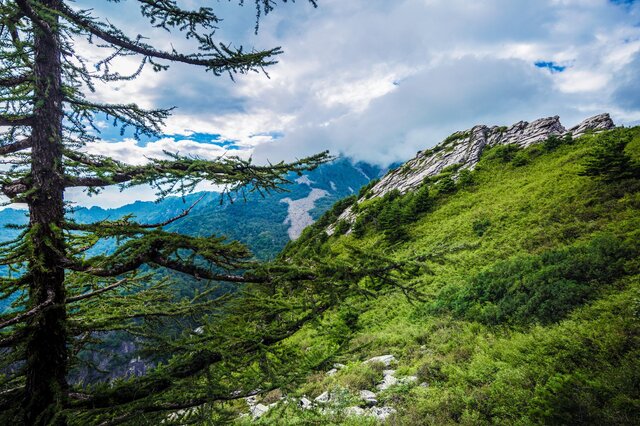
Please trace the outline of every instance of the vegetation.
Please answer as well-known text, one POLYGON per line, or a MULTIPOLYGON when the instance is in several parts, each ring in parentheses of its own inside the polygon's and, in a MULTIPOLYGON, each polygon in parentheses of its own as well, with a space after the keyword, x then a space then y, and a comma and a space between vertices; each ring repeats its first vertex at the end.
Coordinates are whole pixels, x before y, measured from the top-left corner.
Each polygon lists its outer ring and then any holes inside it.
MULTIPOLYGON (((208 401, 229 398, 223 378, 208 371, 213 364, 236 365, 225 354, 236 353, 236 363, 259 351, 255 341, 267 347, 281 340, 325 307, 307 305, 275 324, 265 305, 255 310, 254 324, 264 324, 257 334, 236 336, 234 342, 220 340, 226 335, 234 336, 232 326, 223 333, 214 328, 196 338, 184 335, 194 324, 219 309, 225 297, 217 297, 215 281, 239 284, 256 283, 255 295, 264 293, 258 284, 274 285, 275 276, 286 270, 293 281, 323 280, 309 271, 300 276, 285 265, 265 271, 251 261, 251 254, 242 244, 215 236, 189 236, 169 231, 164 228, 187 215, 193 206, 163 222, 138 224, 132 217, 81 224, 69 216, 63 199, 67 188, 82 187, 93 195, 106 186, 153 185, 160 196, 191 191, 198 182, 207 181, 227 187, 227 191, 278 191, 290 174, 312 169, 330 158, 324 153, 292 163, 258 166, 234 156, 212 161, 169 154, 167 159, 151 159, 147 165, 136 166, 85 153, 82 146, 94 140, 95 120, 105 116, 124 132, 127 128, 135 135, 158 136, 170 109, 145 110, 134 104, 122 105, 91 102, 86 96, 96 84, 136 79, 144 67, 163 72, 173 63, 183 63, 204 68, 215 76, 259 71, 274 63, 280 48, 247 51, 216 42, 213 36, 221 20, 209 6, 187 11, 171 0, 139 0, 140 12, 152 25, 193 41, 197 53, 158 50, 141 36, 130 38, 106 19, 95 17, 92 10, 78 10, 65 0, 12 0, 0 2, 0 127, 0 151, 10 168, 3 170, 0 179, 2 193, 13 202, 27 203, 30 223, 19 227, 19 235, 0 249, 0 264, 11 273, 0 280, 0 299, 10 299, 13 312, 0 317, 2 359, 0 365, 0 419, 1 423, 50 424, 118 422, 208 401), (159 366, 143 378, 84 388, 68 382, 69 369, 82 359, 76 356, 94 346, 107 331, 121 330, 148 342, 147 356, 159 366), (166 279, 157 279, 156 270, 195 277, 211 284, 189 300, 176 300, 166 279), (82 41, 104 51, 105 60, 89 65, 75 47, 82 41), (131 75, 123 75, 111 67, 122 56, 138 56, 141 66, 131 75), (93 251, 103 241, 118 242, 111 253, 93 251)), ((257 15, 271 11, 276 2, 255 2, 257 15)))
MULTIPOLYGON (((511 147, 488 149, 464 186, 456 179, 454 192, 435 189, 442 176, 427 179, 421 189, 407 194, 389 193, 385 197, 363 200, 354 208, 359 212, 351 234, 321 238, 322 229, 316 226, 306 231, 314 237, 289 246, 285 255, 294 259, 312 252, 329 259, 341 256, 348 249, 372 250, 381 247, 397 261, 420 261, 429 254, 420 271, 402 284, 414 290, 407 299, 400 289, 381 296, 355 296, 348 298, 342 308, 328 311, 322 326, 340 327, 341 341, 308 328, 286 343, 321 353, 326 366, 296 386, 286 388, 285 396, 314 396, 333 388, 339 395, 335 404, 362 405, 353 389, 365 387, 375 391, 370 382, 380 380, 362 360, 380 354, 393 354, 398 358, 397 375, 417 375, 415 384, 400 384, 378 393, 379 404, 397 408, 389 424, 522 424, 638 424, 640 400, 640 244, 640 179, 620 169, 620 158, 628 165, 640 160, 640 127, 545 142, 521 150, 511 147), (426 211, 405 215, 421 190, 429 194, 426 211), (405 238, 397 241, 389 240, 389 227, 397 226, 389 217, 401 220, 405 238), (343 309, 358 317, 354 327, 339 326, 343 309), (323 373, 336 360, 347 367, 330 376, 323 373), (519 152, 528 159, 525 164, 515 164, 519 152)), ((282 405, 260 419, 260 424, 366 424, 372 418, 344 416, 339 409, 331 414, 282 405)))

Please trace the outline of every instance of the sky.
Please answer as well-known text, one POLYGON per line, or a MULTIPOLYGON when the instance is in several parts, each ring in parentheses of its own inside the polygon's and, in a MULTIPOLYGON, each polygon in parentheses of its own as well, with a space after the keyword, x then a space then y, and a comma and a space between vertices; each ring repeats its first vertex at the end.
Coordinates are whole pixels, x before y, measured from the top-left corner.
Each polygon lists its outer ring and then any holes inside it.
MULTIPOLYGON (((303 0, 278 5, 275 11, 261 19, 259 33, 254 34, 255 14, 252 0, 240 8, 237 1, 182 0, 178 3, 187 7, 212 6, 224 20, 216 34, 221 42, 261 49, 281 46, 285 52, 267 74, 255 73, 236 77, 235 82, 187 65, 172 65, 167 72, 157 73, 145 67, 139 79, 97 87, 95 100, 126 103, 134 101, 144 108, 176 107, 160 139, 137 141, 101 122, 103 140, 86 147, 91 152, 107 154, 127 162, 140 163, 167 150, 214 159, 221 155, 252 156, 256 162, 290 160, 328 149, 331 153, 382 165, 410 159, 418 151, 434 145, 451 133, 477 124, 504 125, 558 114, 567 128, 592 115, 608 111, 617 124, 640 124, 640 2, 601 0, 320 0, 316 10, 303 0)), ((179 34, 153 29, 138 13, 137 1, 76 0, 75 8, 93 8, 94 16, 107 18, 129 35, 143 34, 157 47, 187 50, 192 46, 179 34)), ((139 199, 154 199, 154 192, 147 187, 119 192, 116 188, 105 191, 102 196, 89 199, 76 189, 66 196, 80 205, 118 206, 139 199)), ((106 56, 106 52, 79 41, 78 50, 94 62, 106 56)), ((139 58, 130 57, 118 63, 123 72, 137 68, 139 58)))

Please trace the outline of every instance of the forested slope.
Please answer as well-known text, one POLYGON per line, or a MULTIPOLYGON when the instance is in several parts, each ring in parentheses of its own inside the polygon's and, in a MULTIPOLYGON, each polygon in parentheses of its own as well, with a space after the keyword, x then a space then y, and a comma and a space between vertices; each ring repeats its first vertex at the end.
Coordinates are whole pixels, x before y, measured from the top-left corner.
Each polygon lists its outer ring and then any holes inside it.
POLYGON ((261 424, 373 424, 383 418, 391 424, 639 424, 640 414, 640 127, 585 134, 577 139, 552 137, 523 149, 513 144, 486 148, 473 172, 450 166, 405 194, 390 189, 384 196, 372 196, 370 189, 337 205, 284 251, 281 257, 302 262, 309 257, 336 263, 353 250, 392 257, 399 263, 415 263, 416 273, 403 290, 376 296, 368 293, 364 282, 362 296, 354 296, 288 342, 309 359, 324 360, 324 368, 287 389, 266 395, 263 407, 284 395, 298 404, 275 404, 255 421, 261 424), (394 355, 390 367, 362 361, 379 355, 394 355), (360 395, 362 389, 375 392, 375 404, 360 395), (351 221, 338 218, 348 206, 352 211, 351 221), (335 362, 343 364, 327 374, 335 362))

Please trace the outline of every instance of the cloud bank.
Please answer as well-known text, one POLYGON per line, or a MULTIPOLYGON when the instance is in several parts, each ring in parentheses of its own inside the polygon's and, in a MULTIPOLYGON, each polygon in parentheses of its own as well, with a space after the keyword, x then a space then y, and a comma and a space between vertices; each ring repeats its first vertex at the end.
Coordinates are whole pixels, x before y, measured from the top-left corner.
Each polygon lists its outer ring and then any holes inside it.
MULTIPOLYGON (((98 100, 129 102, 133 99, 145 107, 178 106, 165 131, 175 137, 144 144, 105 133, 106 141, 87 148, 133 162, 160 154, 163 149, 212 158, 225 151, 211 143, 187 140, 193 132, 219 135, 219 140, 232 141, 241 155, 252 155, 257 161, 291 159, 324 150, 383 165, 410 158, 418 150, 428 148, 452 132, 482 123, 504 125, 559 114, 567 127, 591 115, 608 111, 619 125, 640 122, 640 6, 635 2, 599 0, 486 0, 474 2, 463 0, 321 0, 317 10, 303 2, 281 5, 262 21, 259 36, 253 34, 254 15, 250 4, 242 8, 227 2, 216 3, 223 18, 219 35, 222 40, 263 48, 282 46, 285 51, 278 64, 268 69, 270 79, 261 73, 238 77, 235 83, 224 77, 216 77, 188 66, 175 65, 167 72, 158 74, 146 69, 138 80, 99 89, 98 100)), ((112 20, 132 34, 151 34, 155 43, 165 47, 170 41, 169 34, 143 30, 142 20, 135 17, 135 2, 111 3, 84 0, 78 6, 95 6, 97 14, 130 7, 130 13, 120 13, 112 20)), ((135 70, 136 63, 128 58, 121 66, 135 70)), ((203 2, 192 0, 184 3, 196 6, 203 2)), ((97 60, 99 53, 86 49, 97 60)))

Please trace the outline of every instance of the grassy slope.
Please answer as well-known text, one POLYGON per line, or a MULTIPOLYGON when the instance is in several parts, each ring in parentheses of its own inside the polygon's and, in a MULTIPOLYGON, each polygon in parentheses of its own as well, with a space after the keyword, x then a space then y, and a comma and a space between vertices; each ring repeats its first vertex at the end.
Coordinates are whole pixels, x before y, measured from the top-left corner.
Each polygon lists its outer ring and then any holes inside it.
MULTIPOLYGON (((411 301, 397 293, 370 300, 354 300, 331 314, 320 327, 300 334, 291 342, 323 357, 336 351, 334 359, 346 363, 349 367, 332 377, 319 373, 289 392, 314 396, 327 389, 345 388, 354 392, 361 388, 372 389, 381 374, 359 363, 370 356, 391 353, 399 359, 398 374, 414 374, 429 386, 398 386, 378 395, 381 401, 399 409, 389 422, 396 424, 640 424, 640 281, 637 243, 640 239, 640 192, 637 180, 615 185, 605 184, 593 178, 578 175, 585 157, 597 136, 586 135, 571 145, 563 145, 549 153, 537 148, 529 149, 529 163, 518 167, 509 162, 484 160, 474 174, 475 184, 450 195, 439 196, 432 210, 404 226, 410 237, 402 243, 390 244, 371 225, 363 237, 345 236, 333 237, 321 246, 325 256, 340 256, 346 244, 370 249, 381 248, 401 260, 424 253, 444 252, 445 261, 431 265, 432 273, 417 277, 411 284, 423 293, 423 301, 411 301), (603 235, 631 247, 632 253, 622 260, 621 272, 614 277, 591 283, 576 309, 545 322, 532 318, 494 322, 455 310, 455 301, 468 296, 473 277, 498 268, 505 259, 532 258, 552 251, 583 247, 603 235), (350 340, 341 339, 347 332, 350 340)), ((291 407, 278 409, 260 420, 266 424, 369 424, 370 420, 300 411, 291 407)), ((640 128, 635 128, 627 152, 640 160, 640 128)), ((303 252, 310 243, 303 240, 289 249, 289 253, 303 252)), ((476 301, 475 312, 496 308, 476 301)), ((354 403, 345 397, 345 406, 354 403)))

